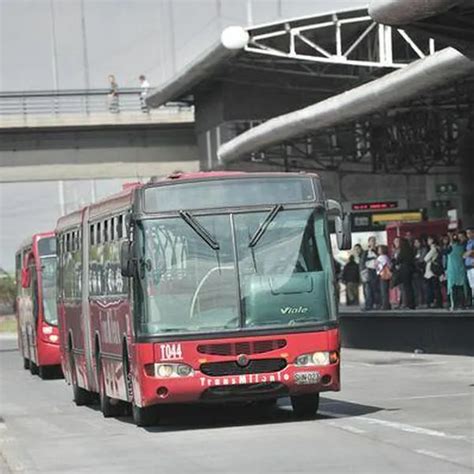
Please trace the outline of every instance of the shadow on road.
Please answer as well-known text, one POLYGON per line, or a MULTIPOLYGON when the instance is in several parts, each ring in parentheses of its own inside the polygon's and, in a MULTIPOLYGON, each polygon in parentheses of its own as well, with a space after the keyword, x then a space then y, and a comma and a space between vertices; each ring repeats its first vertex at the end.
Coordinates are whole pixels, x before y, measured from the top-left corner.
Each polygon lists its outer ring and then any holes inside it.
POLYGON ((0 353, 16 352, 19 350, 16 348, 10 348, 6 349, 0 349, 0 353))
MULTIPOLYGON (((163 407, 158 426, 142 428, 149 432, 158 433, 217 428, 223 428, 269 424, 277 424, 304 421, 294 416, 291 406, 290 399, 280 399, 277 406, 264 408, 260 405, 251 403, 247 404, 206 405, 202 404, 188 405, 170 405, 163 407)), ((321 413, 311 419, 316 421, 335 418, 359 416, 384 410, 383 408, 336 400, 321 398, 320 407, 321 413)), ((116 419, 125 423, 133 424, 132 416, 124 416, 116 419)), ((96 405, 89 408, 99 412, 99 407, 96 405)))

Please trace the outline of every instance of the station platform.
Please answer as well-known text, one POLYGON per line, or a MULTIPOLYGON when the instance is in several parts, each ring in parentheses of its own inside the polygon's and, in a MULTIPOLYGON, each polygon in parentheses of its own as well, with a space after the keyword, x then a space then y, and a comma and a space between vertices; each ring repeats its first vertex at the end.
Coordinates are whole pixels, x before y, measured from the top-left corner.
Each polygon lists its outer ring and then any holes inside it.
POLYGON ((465 355, 474 356, 474 309, 451 311, 443 309, 395 310, 384 311, 380 310, 362 311, 356 307, 341 307, 339 315, 342 343, 343 347, 363 349, 442 354, 465 355))

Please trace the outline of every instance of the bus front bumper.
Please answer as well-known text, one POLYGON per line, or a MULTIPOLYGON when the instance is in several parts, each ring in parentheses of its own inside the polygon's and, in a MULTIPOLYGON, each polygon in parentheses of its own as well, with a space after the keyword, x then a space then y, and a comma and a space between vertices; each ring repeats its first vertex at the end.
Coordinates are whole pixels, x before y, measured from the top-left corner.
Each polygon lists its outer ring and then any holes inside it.
POLYGON ((60 348, 59 343, 55 343, 47 342, 41 339, 38 339, 38 366, 56 366, 61 364, 60 355, 60 348))
POLYGON ((164 378, 144 376, 142 388, 141 406, 148 406, 157 404, 232 401, 254 400, 275 398, 327 391, 340 391, 340 372, 339 363, 326 366, 308 367, 298 367, 293 364, 289 364, 282 371, 267 373, 214 376, 208 376, 199 371, 194 371, 193 375, 182 377, 164 378))

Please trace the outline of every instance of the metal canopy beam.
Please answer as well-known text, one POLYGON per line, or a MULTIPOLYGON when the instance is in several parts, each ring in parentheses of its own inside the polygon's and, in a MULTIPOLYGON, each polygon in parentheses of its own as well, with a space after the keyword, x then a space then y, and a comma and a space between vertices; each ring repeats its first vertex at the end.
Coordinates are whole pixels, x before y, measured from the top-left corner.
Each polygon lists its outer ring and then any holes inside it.
POLYGON ((436 48, 433 40, 415 35, 409 35, 402 30, 375 23, 366 10, 358 8, 250 27, 245 29, 236 26, 246 33, 247 41, 237 48, 231 49, 225 46, 222 40, 179 72, 168 82, 153 91, 147 99, 148 106, 154 108, 172 100, 193 94, 198 86, 210 81, 232 80, 239 71, 252 65, 259 66, 264 60, 272 61, 275 68, 275 75, 298 70, 301 76, 305 73, 311 77, 311 68, 320 68, 326 73, 343 78, 348 75, 355 75, 367 79, 369 75, 380 74, 380 69, 388 68, 393 69, 402 68, 417 59, 433 53, 436 48), (367 72, 360 73, 364 68, 367 72))
POLYGON ((474 63, 453 48, 447 48, 374 81, 300 110, 274 118, 246 132, 221 146, 217 152, 221 161, 228 162, 236 159, 243 155, 264 149, 269 146, 287 141, 296 137, 355 119, 370 113, 383 110, 393 105, 398 104, 430 89, 452 81, 474 72, 474 63))
POLYGON ((434 53, 435 46, 432 40, 409 37, 404 31, 377 23, 363 10, 357 15, 348 16, 348 12, 334 13, 329 16, 315 17, 313 21, 306 20, 303 26, 297 21, 284 23, 273 27, 271 31, 257 27, 249 29, 250 39, 249 43, 245 48, 246 52, 259 55, 326 64, 357 66, 365 68, 401 68, 419 57, 434 53), (407 53, 410 49, 414 51, 414 56, 407 53))

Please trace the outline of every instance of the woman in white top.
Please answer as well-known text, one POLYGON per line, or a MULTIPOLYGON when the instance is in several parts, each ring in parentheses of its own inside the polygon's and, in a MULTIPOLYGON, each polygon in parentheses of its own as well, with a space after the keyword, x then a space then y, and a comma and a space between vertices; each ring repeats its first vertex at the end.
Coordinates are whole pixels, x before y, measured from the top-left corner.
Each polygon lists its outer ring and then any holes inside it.
POLYGON ((428 253, 425 255, 424 260, 426 264, 424 275, 427 287, 427 301, 428 307, 442 308, 442 298, 439 278, 442 267, 440 260, 440 253, 437 246, 435 238, 433 236, 429 236, 427 240, 429 248, 428 253))
POLYGON ((375 267, 377 275, 379 282, 380 293, 381 299, 381 310, 387 310, 391 309, 390 306, 389 293, 390 281, 392 276, 391 267, 391 261, 388 255, 388 247, 385 245, 379 245, 377 249, 378 255, 375 261, 375 267))

